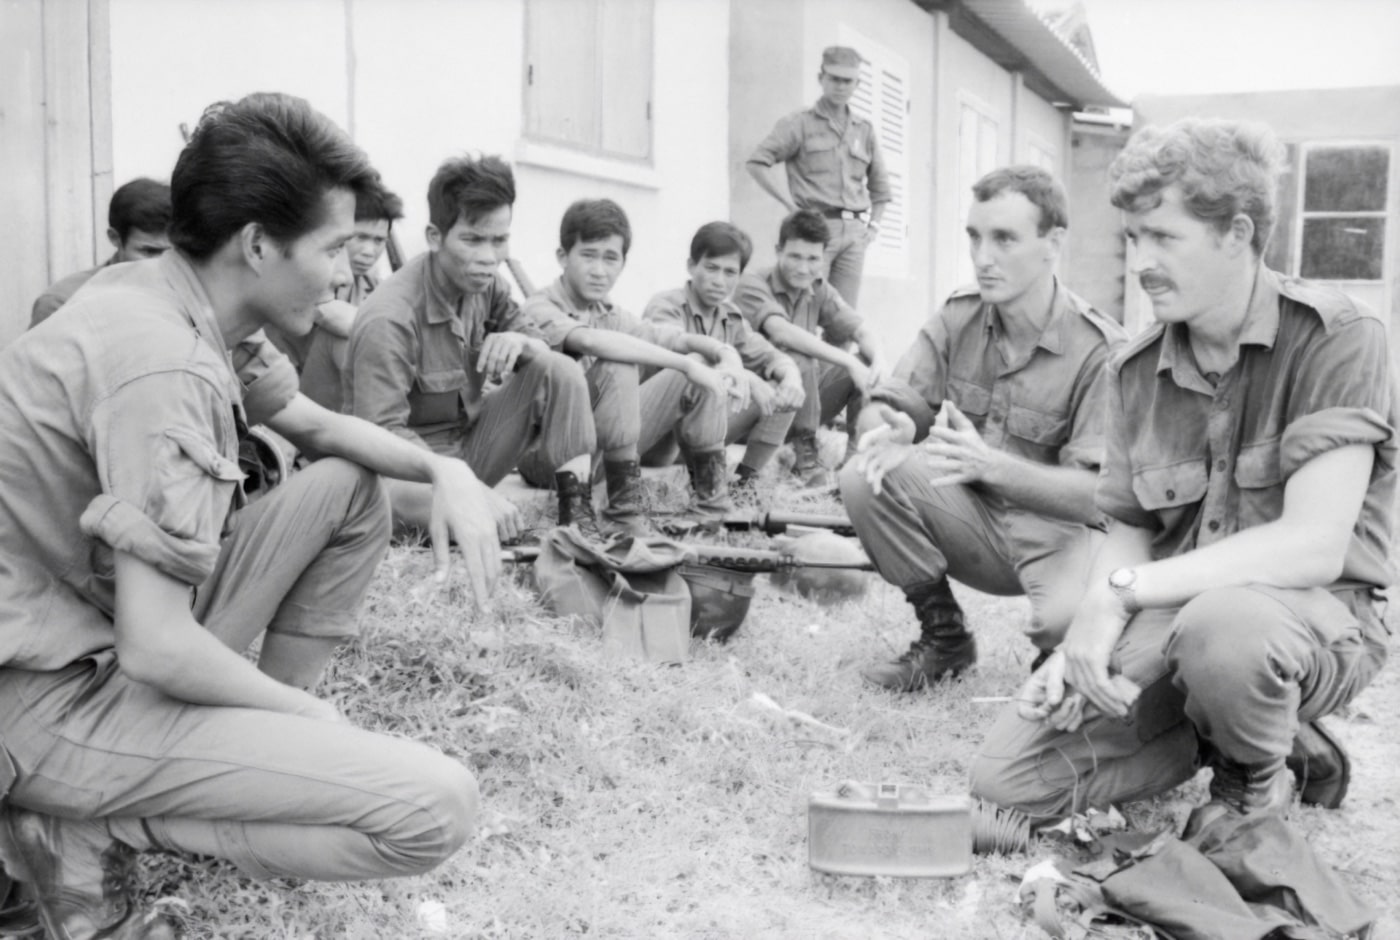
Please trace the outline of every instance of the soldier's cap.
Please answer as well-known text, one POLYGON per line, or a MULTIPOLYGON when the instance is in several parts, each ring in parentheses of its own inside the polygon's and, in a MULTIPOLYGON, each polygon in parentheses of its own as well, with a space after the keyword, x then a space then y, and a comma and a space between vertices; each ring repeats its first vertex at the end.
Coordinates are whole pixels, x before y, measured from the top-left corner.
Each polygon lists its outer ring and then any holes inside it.
POLYGON ((822 56, 822 70, 828 74, 841 78, 859 78, 859 66, 864 61, 858 52, 853 48, 841 46, 831 46, 824 50, 822 56))

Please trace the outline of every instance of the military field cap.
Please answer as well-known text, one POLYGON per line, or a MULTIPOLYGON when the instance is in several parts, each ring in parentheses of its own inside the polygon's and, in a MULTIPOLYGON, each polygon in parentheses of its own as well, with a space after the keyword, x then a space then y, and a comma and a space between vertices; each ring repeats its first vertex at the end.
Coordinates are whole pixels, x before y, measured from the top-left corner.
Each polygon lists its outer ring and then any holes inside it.
POLYGON ((859 65, 864 61, 855 49, 842 46, 832 46, 825 49, 822 56, 822 69, 827 73, 840 78, 859 78, 859 65))

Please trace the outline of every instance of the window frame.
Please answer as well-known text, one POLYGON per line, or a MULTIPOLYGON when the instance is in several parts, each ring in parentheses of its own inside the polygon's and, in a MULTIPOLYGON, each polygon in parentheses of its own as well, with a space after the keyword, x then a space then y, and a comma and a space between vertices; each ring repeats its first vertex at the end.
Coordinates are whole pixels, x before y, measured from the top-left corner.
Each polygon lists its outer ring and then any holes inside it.
POLYGON ((606 144, 610 109, 602 90, 604 83, 604 60, 610 54, 604 27, 606 5, 622 3, 627 0, 525 0, 523 13, 524 47, 521 82, 522 122, 520 158, 543 164, 595 164, 601 161, 618 164, 625 171, 646 171, 653 168, 656 154, 655 115, 656 68, 656 0, 632 0, 649 11, 644 52, 640 59, 645 65, 645 155, 607 149, 606 144), (597 41, 587 49, 593 69, 592 81, 596 93, 590 96, 595 131, 591 141, 582 141, 551 133, 540 127, 534 59, 536 54, 532 24, 550 3, 593 4, 597 41))
POLYGON ((1391 242, 1395 236, 1389 223, 1395 211, 1396 148, 1391 141, 1380 139, 1345 139, 1296 140, 1296 159, 1292 170, 1297 179, 1293 181, 1294 213, 1290 221, 1289 274, 1301 277, 1304 248, 1303 234, 1306 220, 1320 218, 1379 218, 1382 223, 1382 242, 1379 277, 1374 279, 1310 278, 1315 281, 1331 284, 1373 287, 1388 285, 1388 260, 1392 251, 1391 242), (1310 211, 1305 209, 1306 201, 1307 162, 1309 154, 1316 150, 1341 150, 1346 149, 1382 149, 1388 152, 1387 168, 1385 173, 1386 199, 1384 209, 1367 211, 1310 211))

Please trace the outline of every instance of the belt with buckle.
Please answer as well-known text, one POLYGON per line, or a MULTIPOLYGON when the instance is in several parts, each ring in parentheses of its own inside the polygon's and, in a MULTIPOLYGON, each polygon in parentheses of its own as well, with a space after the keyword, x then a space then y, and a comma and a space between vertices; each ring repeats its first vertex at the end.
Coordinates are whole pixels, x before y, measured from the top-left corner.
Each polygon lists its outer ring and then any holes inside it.
POLYGON ((863 221, 869 216, 869 210, 853 210, 838 208, 827 208, 820 211, 824 217, 830 219, 856 220, 863 221))

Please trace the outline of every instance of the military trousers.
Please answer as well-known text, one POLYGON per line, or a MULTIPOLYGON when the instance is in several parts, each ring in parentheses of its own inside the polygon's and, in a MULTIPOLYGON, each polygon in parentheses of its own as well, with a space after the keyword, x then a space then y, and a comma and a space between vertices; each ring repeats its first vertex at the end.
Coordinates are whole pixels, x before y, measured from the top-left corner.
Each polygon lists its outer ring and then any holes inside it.
POLYGON ((1188 780, 1198 768, 1202 740, 1235 763, 1264 764, 1287 757, 1300 724, 1325 716, 1351 701, 1373 678, 1385 660, 1388 640, 1374 589, 1288 589, 1257 585, 1207 590, 1179 608, 1146 610, 1133 617, 1116 645, 1110 666, 1143 689, 1127 721, 1095 716, 1071 733, 1019 717, 1013 704, 999 716, 974 759, 970 780, 973 794, 994 803, 1048 818, 1153 796, 1188 780))
MULTIPOLYGON (((477 785, 466 767, 429 746, 332 722, 251 708, 217 707, 180 702, 122 673, 114 650, 105 650, 48 673, 0 668, 0 741, 14 773, 7 797, 13 805, 61 817, 106 819, 114 836, 138 849, 158 848, 226 858, 252 877, 293 877, 332 880, 376 878, 427 871, 450 855, 470 835, 477 807, 477 785)), ((242 652, 263 630, 316 637, 344 637, 354 633, 357 608, 389 541, 388 504, 376 475, 338 458, 318 461, 236 515, 212 576, 196 591, 195 618, 228 646, 242 652)))
POLYGON ((968 485, 936 485, 931 459, 918 450, 908 460, 885 475, 879 496, 850 462, 838 476, 843 501, 860 541, 882 577, 902 590, 947 576, 982 592, 997 595, 1027 595, 1033 614, 1024 631, 1035 646, 1051 650, 1061 641, 1085 587, 1088 569, 1103 533, 1086 525, 1045 517, 991 500, 985 493, 968 485))

